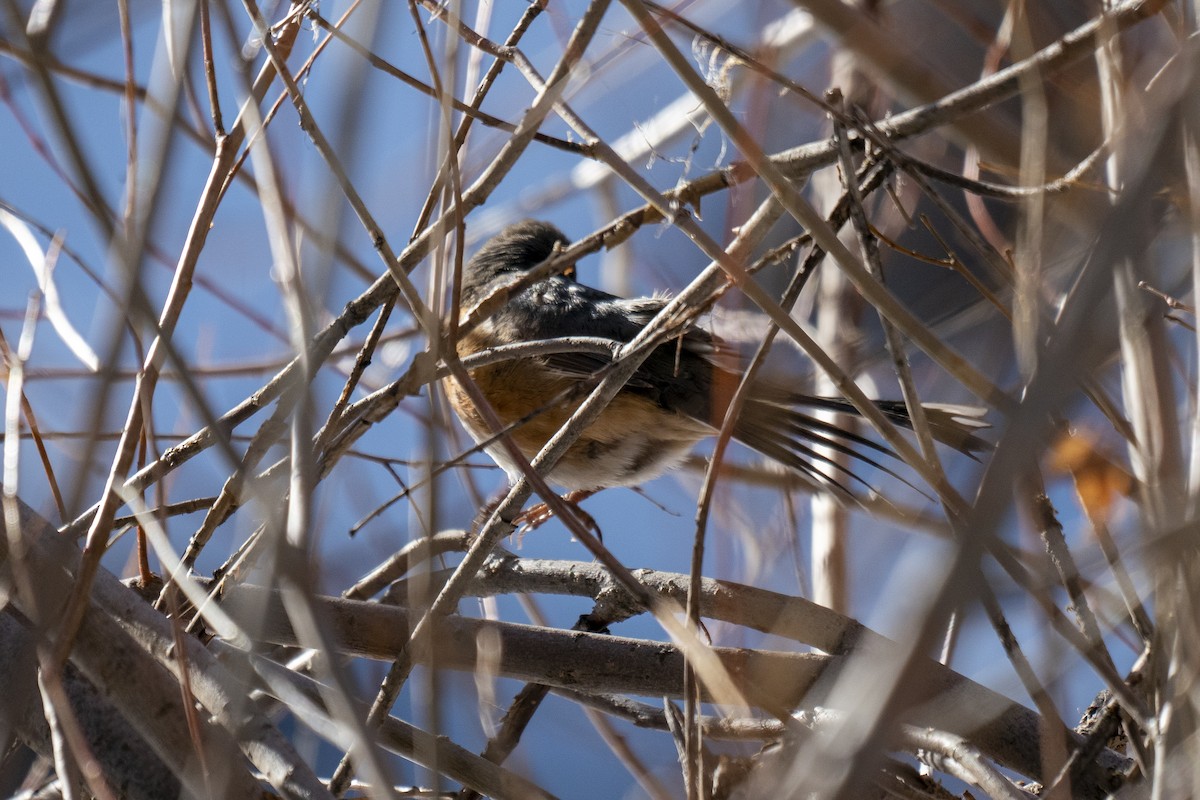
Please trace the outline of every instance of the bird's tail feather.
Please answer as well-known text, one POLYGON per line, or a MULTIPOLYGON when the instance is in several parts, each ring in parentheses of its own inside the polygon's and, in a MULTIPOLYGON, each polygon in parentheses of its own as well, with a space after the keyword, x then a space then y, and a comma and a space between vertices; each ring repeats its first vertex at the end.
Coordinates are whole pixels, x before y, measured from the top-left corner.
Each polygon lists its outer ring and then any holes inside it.
MULTIPOLYGON (((806 408, 840 412, 860 416, 853 405, 844 399, 804 395, 768 386, 752 393, 744 407, 734 430, 735 436, 745 444, 841 495, 854 497, 845 483, 860 484, 873 492, 873 487, 833 455, 839 453, 893 477, 919 492, 928 495, 899 473, 869 456, 864 449, 896 457, 890 447, 800 410, 806 408)), ((923 408, 930 432, 936 440, 968 455, 989 449, 991 445, 975 433, 988 425, 981 418, 987 410, 963 405, 924 404, 923 408)), ((875 401, 877 408, 894 423, 912 429, 912 421, 905 404, 900 401, 875 401)))

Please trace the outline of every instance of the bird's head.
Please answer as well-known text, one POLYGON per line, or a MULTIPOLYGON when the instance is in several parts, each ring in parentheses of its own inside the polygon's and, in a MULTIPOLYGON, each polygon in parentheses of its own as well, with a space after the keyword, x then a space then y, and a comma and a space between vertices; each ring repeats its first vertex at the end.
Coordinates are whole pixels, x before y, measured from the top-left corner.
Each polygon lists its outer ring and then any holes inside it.
MULTIPOLYGON (((559 229, 547 222, 532 220, 526 220, 511 225, 490 240, 471 258, 464 271, 462 284, 464 300, 469 303, 480 300, 497 278, 524 273, 544 261, 553 254, 556 246, 566 247, 571 243, 559 229)), ((574 268, 570 267, 569 277, 573 277, 574 268)))

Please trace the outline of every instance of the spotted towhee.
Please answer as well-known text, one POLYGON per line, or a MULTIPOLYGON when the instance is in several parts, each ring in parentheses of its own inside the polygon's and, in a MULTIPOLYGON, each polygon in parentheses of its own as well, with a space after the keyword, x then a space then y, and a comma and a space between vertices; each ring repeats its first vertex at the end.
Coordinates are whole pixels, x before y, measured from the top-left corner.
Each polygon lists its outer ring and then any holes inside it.
MULTIPOLYGON (((718 337, 694 325, 657 348, 549 473, 549 479, 580 497, 602 488, 640 484, 676 466, 698 441, 717 432, 740 379, 736 358, 718 337)), ((621 342, 630 342, 667 303, 663 297, 623 299, 578 283, 571 270, 535 282, 512 295, 499 309, 461 335, 456 346, 461 357, 506 344, 567 337, 596 337, 621 342)), ((844 497, 851 495, 843 481, 854 474, 821 450, 829 449, 882 469, 863 450, 891 453, 886 447, 811 414, 813 409, 857 413, 846 400, 806 395, 765 380, 755 380, 732 430, 736 439, 844 497)), ((522 357, 471 369, 472 377, 525 457, 532 458, 578 407, 587 392, 570 392, 582 382, 593 382, 611 359, 591 350, 522 357)), ((541 221, 524 221, 510 226, 485 244, 468 263, 462 277, 461 306, 468 311, 570 243, 556 227, 541 221)), ((983 426, 980 409, 932 404, 924 406, 932 436, 962 452, 988 447, 973 431, 983 426)), ((514 482, 522 474, 461 386, 447 378, 446 389, 457 414, 475 441, 493 440, 486 449, 514 482)), ((895 423, 912 427, 904 402, 877 401, 878 408, 895 423)))

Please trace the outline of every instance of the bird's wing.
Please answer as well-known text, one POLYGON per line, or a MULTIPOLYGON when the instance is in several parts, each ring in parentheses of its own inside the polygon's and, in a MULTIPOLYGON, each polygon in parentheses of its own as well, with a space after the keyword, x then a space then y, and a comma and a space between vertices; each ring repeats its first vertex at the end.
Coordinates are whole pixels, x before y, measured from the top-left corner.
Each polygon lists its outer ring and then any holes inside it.
MULTIPOLYGON (((564 279, 555 278, 536 285, 521 297, 520 305, 526 306, 527 318, 536 318, 537 338, 545 339, 583 335, 627 343, 635 338, 669 301, 668 297, 625 299, 564 279)), ((627 389, 651 396, 670 408, 678 397, 695 395, 697 386, 709 385, 711 364, 718 358, 727 358, 732 365, 735 359, 719 338, 694 324, 657 348, 643 363, 627 384, 627 389)), ((580 378, 591 377, 611 363, 610 355, 594 352, 564 352, 543 357, 546 367, 565 376, 580 378)), ((678 409, 692 416, 702 417, 688 409, 678 409)))

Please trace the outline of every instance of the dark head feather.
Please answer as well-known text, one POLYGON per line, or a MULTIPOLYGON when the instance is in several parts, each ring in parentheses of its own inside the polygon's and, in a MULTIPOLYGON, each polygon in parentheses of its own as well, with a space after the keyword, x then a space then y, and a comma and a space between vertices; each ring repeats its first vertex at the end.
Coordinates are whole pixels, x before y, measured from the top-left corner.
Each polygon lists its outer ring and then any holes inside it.
POLYGON ((498 276, 525 272, 550 257, 554 251, 556 245, 566 246, 571 243, 560 230, 545 221, 526 220, 509 226, 490 240, 471 258, 464 271, 462 287, 464 299, 469 303, 480 299, 483 292, 498 276))

